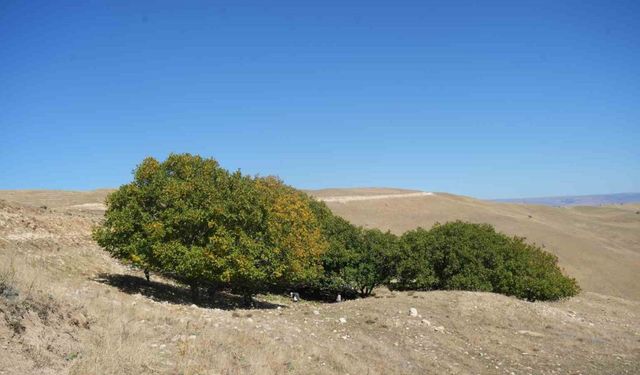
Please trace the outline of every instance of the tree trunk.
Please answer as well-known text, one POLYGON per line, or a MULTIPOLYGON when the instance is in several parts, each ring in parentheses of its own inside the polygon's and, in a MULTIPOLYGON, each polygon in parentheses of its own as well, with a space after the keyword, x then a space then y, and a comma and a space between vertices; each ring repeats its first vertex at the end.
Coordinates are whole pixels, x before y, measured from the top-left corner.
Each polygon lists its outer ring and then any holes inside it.
POLYGON ((199 286, 196 282, 190 284, 191 297, 194 302, 198 302, 199 298, 199 286))
POLYGON ((150 282, 150 272, 149 270, 145 268, 144 270, 144 274, 147 281, 148 282, 150 282))
POLYGON ((250 307, 253 305, 253 301, 252 294, 250 293, 244 293, 243 296, 243 303, 245 307, 250 307))

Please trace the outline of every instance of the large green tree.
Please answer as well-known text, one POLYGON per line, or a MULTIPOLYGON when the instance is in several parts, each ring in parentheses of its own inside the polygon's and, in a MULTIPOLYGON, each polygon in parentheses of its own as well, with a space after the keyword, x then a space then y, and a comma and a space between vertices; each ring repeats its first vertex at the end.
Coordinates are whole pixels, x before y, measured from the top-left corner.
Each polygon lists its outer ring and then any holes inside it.
POLYGON ((251 296, 269 284, 304 280, 316 277, 320 269, 320 257, 327 247, 310 207, 308 198, 274 178, 255 178, 243 175, 239 172, 229 173, 214 160, 188 154, 171 154, 163 163, 148 157, 135 169, 133 182, 122 186, 108 197, 104 223, 94 230, 94 239, 114 256, 144 269, 158 272, 190 285, 195 297, 200 286, 227 285, 243 294, 248 301, 251 296))

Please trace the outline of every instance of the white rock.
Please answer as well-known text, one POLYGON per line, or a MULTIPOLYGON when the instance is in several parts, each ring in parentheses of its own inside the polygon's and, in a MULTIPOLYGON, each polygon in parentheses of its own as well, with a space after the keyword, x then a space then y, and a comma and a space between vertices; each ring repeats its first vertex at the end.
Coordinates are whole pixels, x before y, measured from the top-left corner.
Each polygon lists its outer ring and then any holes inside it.
POLYGON ((434 330, 438 332, 444 332, 445 330, 446 329, 442 326, 436 326, 438 327, 434 327, 434 330))
POLYGON ((517 331, 518 334, 536 337, 544 337, 544 335, 540 333, 532 331, 526 330, 521 330, 517 331))
POLYGON ((340 319, 339 317, 339 321, 342 325, 343 324, 347 323, 347 319, 343 317, 341 317, 340 319))
POLYGON ((422 323, 427 325, 430 326, 431 326, 431 322, 429 320, 423 319, 421 321, 422 323))
POLYGON ((418 312, 416 308, 413 307, 409 309, 409 315, 413 317, 417 317, 418 316, 418 312))
POLYGON ((321 313, 317 310, 313 310, 313 314, 315 315, 319 315, 321 313))

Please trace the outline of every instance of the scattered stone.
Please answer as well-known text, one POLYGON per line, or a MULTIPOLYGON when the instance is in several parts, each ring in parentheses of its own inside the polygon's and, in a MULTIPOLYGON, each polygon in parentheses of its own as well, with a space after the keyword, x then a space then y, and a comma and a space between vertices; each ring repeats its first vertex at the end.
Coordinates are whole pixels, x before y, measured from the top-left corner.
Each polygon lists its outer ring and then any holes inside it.
POLYGON ((516 332, 518 333, 517 334, 529 336, 534 337, 544 337, 544 335, 538 332, 526 330, 520 330, 516 332))
POLYGON ((317 310, 313 310, 313 314, 316 315, 320 315, 320 312, 317 310))
POLYGON ((412 307, 409 310, 409 315, 413 317, 417 317, 418 316, 418 312, 416 308, 412 307))
POLYGON ((19 296, 19 291, 15 288, 9 285, 5 285, 2 291, 2 293, 0 293, 0 297, 4 298, 11 301, 12 300, 16 300, 19 296))
POLYGON ((445 329, 443 326, 436 326, 438 327, 434 327, 434 330, 438 332, 444 333, 445 329))
POLYGON ((425 324, 429 326, 431 326, 431 322, 429 320, 423 319, 422 318, 421 323, 425 324))
POLYGON ((347 319, 343 317, 341 317, 340 319, 339 317, 339 321, 341 324, 345 324, 347 323, 347 319))

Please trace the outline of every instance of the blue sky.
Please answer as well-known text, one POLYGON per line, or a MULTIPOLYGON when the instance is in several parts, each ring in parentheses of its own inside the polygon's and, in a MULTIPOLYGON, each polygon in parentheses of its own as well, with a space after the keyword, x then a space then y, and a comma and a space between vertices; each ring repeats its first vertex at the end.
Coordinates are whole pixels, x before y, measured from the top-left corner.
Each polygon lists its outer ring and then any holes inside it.
POLYGON ((118 186, 131 180, 131 170, 147 155, 163 159, 169 152, 189 152, 214 157, 225 167, 253 174, 275 174, 299 188, 390 186, 494 198, 640 191, 640 2, 634 1, 467 1, 361 1, 279 1, 135 2, 115 1, 1 1, 0 14, 0 189, 49 188, 76 190, 118 186))

